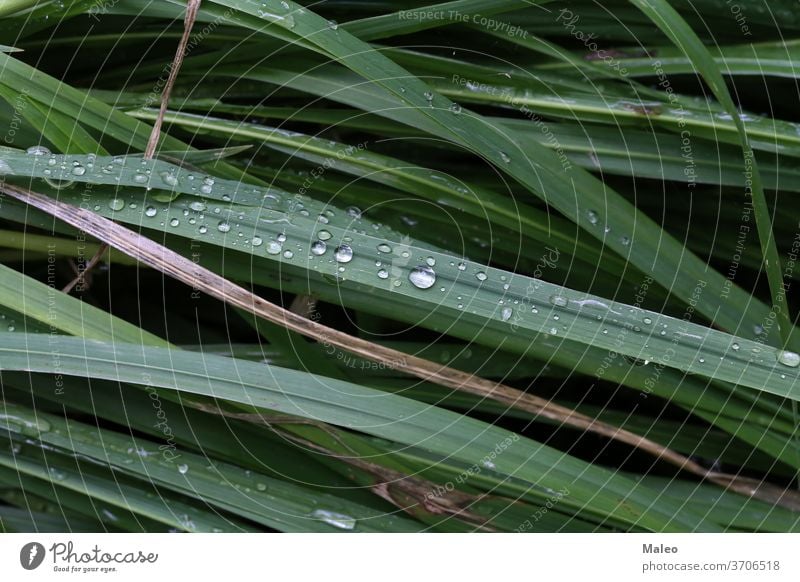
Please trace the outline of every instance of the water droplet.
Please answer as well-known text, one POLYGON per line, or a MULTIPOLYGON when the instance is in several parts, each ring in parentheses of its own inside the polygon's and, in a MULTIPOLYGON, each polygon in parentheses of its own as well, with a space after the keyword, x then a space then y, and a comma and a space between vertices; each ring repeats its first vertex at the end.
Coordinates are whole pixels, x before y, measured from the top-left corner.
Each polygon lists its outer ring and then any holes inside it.
POLYGON ((203 201, 196 200, 189 203, 189 208, 194 211, 198 212, 202 212, 206 210, 207 206, 203 201))
POLYGON ((231 227, 229 223, 225 221, 218 222, 217 229, 219 232, 226 233, 230 231, 231 227))
POLYGON ((487 273, 481 272, 476 273, 476 278, 480 281, 484 281, 488 278, 486 274, 487 273))
POLYGON ((731 350, 737 351, 740 349, 740 345, 737 343, 733 343, 731 347, 733 349, 731 350))
POLYGON ((340 263, 349 263, 353 258, 353 252, 351 247, 347 245, 341 245, 335 249, 334 256, 335 260, 340 263))
POLYGON ((643 319, 643 323, 647 325, 653 324, 652 323, 652 319, 649 317, 644 317, 643 319))
POLYGON ((142 184, 148 182, 148 176, 144 174, 140 173, 136 173, 133 178, 134 182, 142 184))
POLYGON ((320 230, 318 233, 318 239, 322 241, 326 241, 332 238, 332 237, 331 233, 326 230, 320 230))
POLYGON ((335 31, 338 30, 338 23, 334 20, 329 20, 327 24, 330 29, 335 31))
POLYGON ((387 279, 389 276, 388 270, 384 269, 380 269, 377 274, 380 279, 387 279))
POLYGON ((599 219, 597 214, 594 210, 589 210, 587 213, 587 218, 590 224, 595 225, 597 224, 599 219))
POLYGON ((627 236, 622 236, 620 240, 620 243, 624 246, 628 246, 630 243, 630 238, 627 236))
POLYGON ((147 206, 144 212, 144 214, 148 217, 152 217, 156 216, 157 212, 158 212, 157 209, 151 206, 147 206))
POLYGON ((175 227, 179 226, 180 222, 178 218, 172 218, 169 223, 171 225, 169 226, 175 227))
POLYGON ((461 113, 462 109, 462 108, 458 103, 452 102, 449 108, 451 112, 457 115, 461 113))
POLYGON ((460 262, 457 267, 459 271, 463 271, 466 270, 466 265, 464 262, 460 262))
MULTIPOLYGON (((47 155, 52 152, 46 147, 41 145, 35 145, 27 148, 26 153, 33 155, 40 156, 47 155)), ((52 159, 53 164, 50 165, 55 165, 55 158, 52 159)), ((50 163, 50 161, 47 162, 50 163)))
POLYGON ((501 313, 501 317, 502 321, 507 321, 511 318, 513 311, 510 307, 506 307, 502 309, 501 313))
POLYGON ((266 252, 272 255, 276 255, 280 253, 282 249, 282 243, 275 241, 270 241, 266 247, 266 252))
POLYGON ((357 207, 353 206, 346 208, 346 213, 349 217, 354 218, 360 218, 362 214, 362 211, 357 207))
POLYGON ((260 246, 264 243, 262 238, 258 236, 254 236, 251 241, 251 246, 256 247, 260 246))
POLYGON ((796 367, 800 366, 800 354, 790 351, 782 350, 777 353, 777 360, 782 364, 791 367, 796 367))
POLYGON ((552 295, 549 299, 550 303, 558 307, 568 307, 569 301, 566 297, 558 295, 552 295))
POLYGON ((77 176, 81 176, 85 174, 86 172, 86 168, 81 165, 76 163, 73 168, 71 173, 77 176))
POLYGON ((434 270, 428 266, 416 266, 409 274, 409 279, 414 286, 421 289, 427 289, 433 286, 436 281, 436 276, 434 270))
POLYGON ((267 487, 264 483, 259 482, 259 483, 256 484, 256 489, 261 492, 266 491, 267 487))
POLYGON ((428 257, 425 262, 426 262, 427 265, 431 267, 435 266, 436 262, 434 258, 432 257, 428 257))
POLYGON ((322 509, 319 509, 312 512, 311 516, 320 520, 336 528, 347 530, 353 530, 356 525, 356 519, 348 515, 322 509))
POLYGON ((392 248, 389 244, 382 243, 377 246, 378 251, 382 253, 390 253, 392 252, 392 248))
POLYGON ((188 465, 184 464, 179 464, 178 467, 178 472, 183 475, 187 473, 189 469, 188 465))
POLYGON ((177 186, 179 182, 176 174, 171 171, 164 171, 159 174, 165 183, 170 186, 177 186))
POLYGON ((109 201, 108 204, 109 208, 113 211, 118 211, 122 210, 125 206, 124 200, 116 198, 109 201))
POLYGON ((434 97, 433 93, 429 91, 427 91, 423 93, 424 97, 428 102, 432 102, 434 97))
POLYGON ((310 248, 312 254, 317 256, 321 256, 326 252, 327 248, 327 244, 322 240, 318 240, 313 242, 310 248))
POLYGON ((294 253, 290 250, 286 250, 285 252, 284 250, 283 256, 284 258, 289 259, 293 258, 294 253))
POLYGON ((498 153, 503 162, 507 163, 511 163, 511 159, 509 155, 505 152, 502 151, 498 153))
POLYGON ((208 229, 207 230, 207 226, 203 225, 201 225, 198 229, 199 234, 206 234, 208 229))

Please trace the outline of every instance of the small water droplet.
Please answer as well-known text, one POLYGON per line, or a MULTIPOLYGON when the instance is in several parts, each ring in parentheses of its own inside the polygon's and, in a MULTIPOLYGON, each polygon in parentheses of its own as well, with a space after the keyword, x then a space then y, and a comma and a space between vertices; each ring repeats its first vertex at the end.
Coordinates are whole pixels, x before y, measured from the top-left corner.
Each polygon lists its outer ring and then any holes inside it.
POLYGON ((459 271, 463 271, 466 270, 466 265, 464 262, 460 262, 457 267, 459 271))
POLYGON ((487 280, 488 277, 487 277, 486 273, 481 271, 481 272, 476 273, 476 277, 479 281, 483 281, 487 280))
POLYGON ((462 108, 458 103, 452 102, 449 108, 451 112, 457 115, 461 113, 462 109, 462 108))
POLYGON ((251 241, 251 246, 256 247, 260 246, 264 243, 262 238, 258 236, 254 236, 251 241))
POLYGON ((144 214, 148 217, 152 217, 156 216, 157 212, 158 212, 157 209, 151 206, 147 206, 144 212, 144 214))
POLYGON ((552 295, 549 299, 550 303, 558 307, 568 307, 569 301, 566 297, 559 295, 552 295))
POLYGON ((294 254, 291 250, 286 250, 285 252, 284 250, 283 256, 284 258, 289 259, 293 258, 294 254))
POLYGON ((134 182, 142 184, 148 182, 148 176, 144 174, 140 173, 136 173, 133 178, 134 182))
POLYGON ((380 279, 387 279, 389 276, 388 270, 384 269, 380 269, 377 274, 380 279))
POLYGON ((737 343, 733 343, 731 347, 733 351, 739 351, 740 347, 741 346, 737 343))
POLYGON ((498 153, 503 162, 507 163, 507 164, 511 162, 511 159, 509 155, 505 152, 502 151, 498 153))
POLYGON ((203 201, 196 200, 189 203, 189 208, 194 211, 197 212, 202 212, 206 210, 207 206, 203 201))
POLYGON ((425 261, 427 265, 431 267, 435 266, 436 262, 436 260, 432 257, 427 257, 425 261))
POLYGON ((188 465, 184 464, 179 464, 178 467, 178 472, 183 475, 188 474, 186 473, 190 470, 189 469, 188 465))
POLYGON ((76 163, 73 168, 72 170, 72 174, 77 176, 81 176, 85 174, 86 172, 86 168, 81 165, 76 163))
POLYGON ((175 227, 179 226, 180 222, 179 219, 175 218, 172 218, 169 223, 171 225, 169 226, 175 227))
POLYGON ((318 233, 318 239, 322 241, 326 241, 332 238, 332 237, 331 233, 326 230, 320 230, 318 233))
POLYGON ((220 232, 225 233, 229 232, 231 228, 230 224, 226 221, 220 221, 217 226, 217 230, 220 232))
POLYGON ((271 255, 276 255, 280 253, 282 249, 282 243, 275 241, 270 241, 266 247, 266 252, 271 255))
POLYGON ((587 218, 590 224, 595 225, 598 223, 599 217, 598 219, 598 215, 595 211, 591 210, 590 209, 587 213, 587 218))

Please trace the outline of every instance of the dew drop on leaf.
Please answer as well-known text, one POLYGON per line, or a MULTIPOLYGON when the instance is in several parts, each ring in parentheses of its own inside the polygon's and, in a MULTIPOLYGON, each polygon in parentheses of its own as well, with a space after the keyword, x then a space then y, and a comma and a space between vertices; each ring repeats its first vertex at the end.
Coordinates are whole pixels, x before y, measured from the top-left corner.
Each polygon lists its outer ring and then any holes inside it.
POLYGON ((427 289, 433 286, 436 281, 436 276, 434 270, 427 265, 425 266, 418 266, 411 270, 409 274, 409 281, 416 287, 422 289, 427 289))

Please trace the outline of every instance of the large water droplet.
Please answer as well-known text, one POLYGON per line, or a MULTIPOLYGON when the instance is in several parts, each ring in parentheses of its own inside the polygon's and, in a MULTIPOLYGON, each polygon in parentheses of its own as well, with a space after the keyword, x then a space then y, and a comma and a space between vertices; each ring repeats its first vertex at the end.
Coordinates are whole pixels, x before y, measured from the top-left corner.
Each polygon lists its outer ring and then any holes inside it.
POLYGON ((418 266, 411 270, 409 274, 409 279, 414 286, 421 289, 427 289, 433 286, 436 281, 436 276, 433 269, 426 265, 427 266, 418 266))
POLYGON ((145 208, 144 214, 148 217, 152 217, 156 216, 157 212, 158 212, 156 208, 151 206, 149 206, 145 208))
POLYGON ((113 211, 118 211, 122 210, 125 206, 124 200, 116 198, 109 201, 108 204, 109 208, 113 211))
MULTIPOLYGON (((38 156, 47 155, 51 153, 47 147, 40 145, 35 145, 27 148, 26 153, 38 156)), ((55 161, 55 159, 52 160, 55 161)))
POLYGON ((177 186, 179 182, 178 178, 177 178, 176 174, 171 171, 164 171, 160 173, 162 179, 167 185, 172 186, 177 186))
POLYGON ((229 223, 225 221, 222 221, 218 223, 217 228, 219 232, 226 233, 230 231, 231 227, 229 223))
POLYGON ((313 242, 310 248, 312 254, 317 256, 321 256, 327 251, 327 245, 324 241, 318 240, 313 242))
POLYGON ((189 203, 189 208, 194 211, 197 212, 202 212, 206 210, 207 206, 204 202, 199 200, 196 200, 189 203))
POLYGON ((502 321, 507 321, 511 318, 513 311, 510 307, 506 307, 502 309, 501 313, 501 317, 502 321))
POLYGON ((796 367, 800 366, 800 354, 790 351, 782 350, 777 353, 777 360, 782 364, 791 367, 796 367))
POLYGON ((266 252, 272 255, 276 255, 280 253, 282 249, 282 243, 275 241, 270 241, 266 247, 266 252))
POLYGON ((349 263, 353 258, 353 251, 351 247, 347 245, 341 245, 335 249, 334 256, 335 260, 340 263, 349 263))
POLYGON ((353 530, 356 525, 356 519, 348 515, 322 509, 314 510, 311 516, 337 528, 347 530, 353 530))

